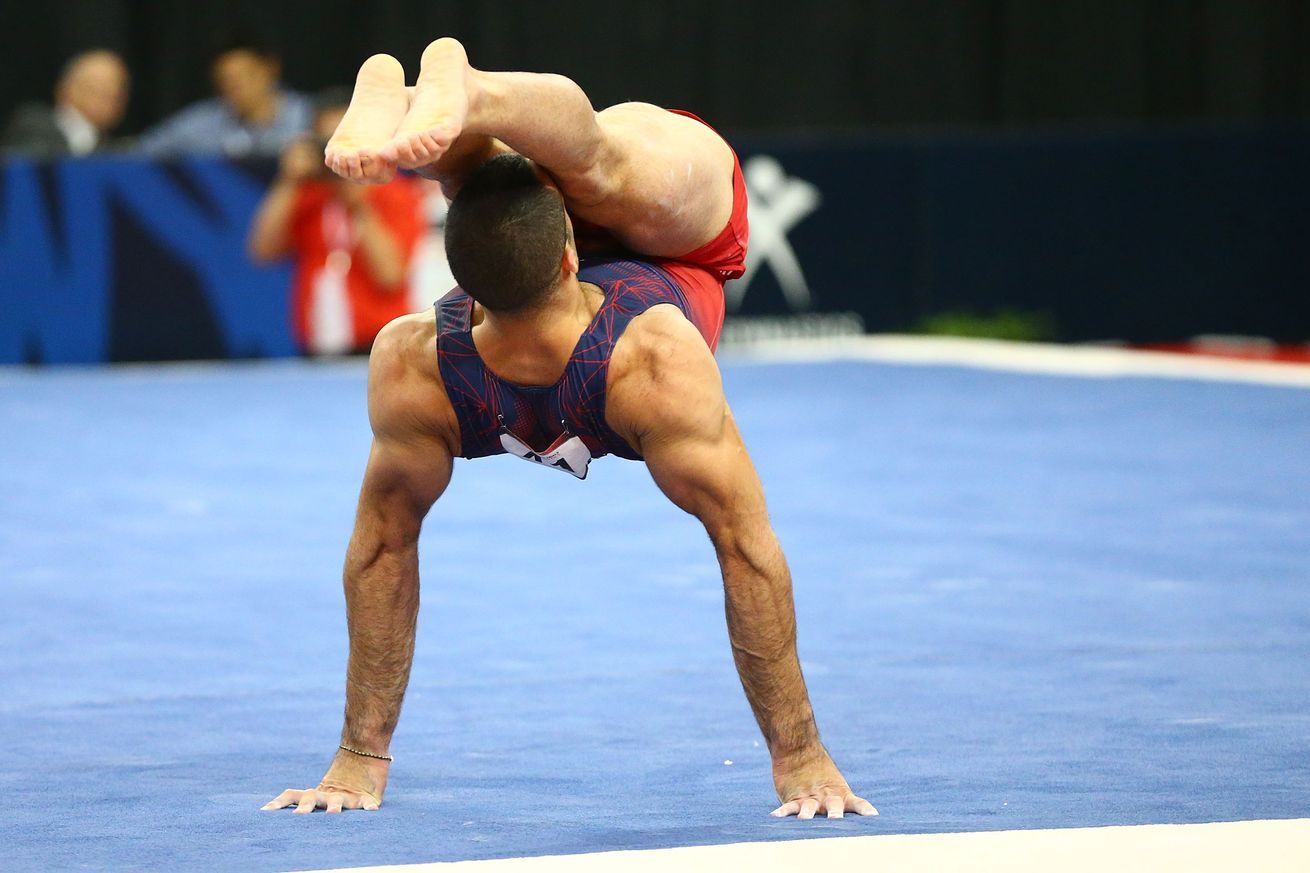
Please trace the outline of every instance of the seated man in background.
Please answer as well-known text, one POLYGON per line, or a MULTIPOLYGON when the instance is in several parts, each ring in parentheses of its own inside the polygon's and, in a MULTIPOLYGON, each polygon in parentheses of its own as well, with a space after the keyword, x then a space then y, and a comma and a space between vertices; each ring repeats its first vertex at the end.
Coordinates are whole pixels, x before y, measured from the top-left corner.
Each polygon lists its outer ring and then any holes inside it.
POLYGON ((221 43, 212 56, 210 71, 217 97, 188 106, 143 134, 137 144, 145 153, 156 156, 183 154, 221 154, 233 157, 253 155, 277 155, 294 139, 304 133, 311 123, 312 105, 305 96, 282 88, 280 84, 281 66, 278 56, 257 37, 242 34, 221 43))
POLYGON ((282 154, 279 174, 255 214, 248 240, 249 253, 256 262, 267 263, 287 257, 295 258, 292 301, 293 333, 302 350, 319 355, 369 349, 375 336, 389 321, 409 312, 408 287, 409 263, 425 229, 421 193, 416 178, 401 175, 382 185, 363 187, 339 179, 322 165, 323 148, 344 114, 351 94, 348 89, 336 89, 322 94, 316 102, 312 135, 295 140, 282 154))
POLYGON ((128 99, 129 73, 121 58, 111 50, 97 49, 78 54, 66 63, 56 84, 54 107, 33 103, 20 107, 11 117, 3 138, 3 149, 41 157, 82 156, 107 147, 107 136, 122 119, 128 99))

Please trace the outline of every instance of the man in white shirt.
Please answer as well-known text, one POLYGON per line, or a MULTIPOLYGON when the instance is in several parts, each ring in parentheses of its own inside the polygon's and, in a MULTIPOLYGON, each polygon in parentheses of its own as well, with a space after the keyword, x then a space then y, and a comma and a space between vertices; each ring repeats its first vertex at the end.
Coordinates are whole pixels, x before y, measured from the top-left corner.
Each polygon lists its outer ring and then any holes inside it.
POLYGON ((68 61, 57 82, 54 108, 39 104, 31 104, 18 108, 5 131, 4 146, 6 150, 46 157, 69 155, 81 156, 105 147, 108 135, 122 118, 128 98, 129 72, 120 57, 112 51, 98 49, 79 54, 68 61))

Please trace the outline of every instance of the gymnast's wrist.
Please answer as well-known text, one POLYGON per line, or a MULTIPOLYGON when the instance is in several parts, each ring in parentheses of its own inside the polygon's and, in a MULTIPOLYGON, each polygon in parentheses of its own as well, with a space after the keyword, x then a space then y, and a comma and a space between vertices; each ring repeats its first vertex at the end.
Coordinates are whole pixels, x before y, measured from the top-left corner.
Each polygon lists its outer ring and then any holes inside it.
POLYGON ((384 762, 388 764, 394 760, 393 756, 385 753, 377 753, 344 744, 339 744, 339 750, 347 753, 353 756, 367 760, 384 762))
POLYGON ((828 753, 820 738, 816 728, 783 738, 770 738, 766 736, 766 742, 772 759, 775 765, 787 767, 820 760, 827 757, 828 753))
POLYGON ((392 757, 389 750, 390 737, 377 734, 369 734, 345 732, 339 741, 338 750, 338 756, 353 758, 360 761, 366 761, 374 763, 390 763, 392 757))

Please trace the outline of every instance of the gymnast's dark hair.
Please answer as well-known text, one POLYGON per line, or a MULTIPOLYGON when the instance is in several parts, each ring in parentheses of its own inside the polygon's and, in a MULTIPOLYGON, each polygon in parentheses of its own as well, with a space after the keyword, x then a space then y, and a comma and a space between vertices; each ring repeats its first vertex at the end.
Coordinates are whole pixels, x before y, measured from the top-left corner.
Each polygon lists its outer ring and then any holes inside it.
POLYGON ((568 234, 563 201, 557 192, 541 183, 530 161, 517 154, 503 154, 486 162, 469 176, 450 206, 445 225, 445 244, 449 266, 460 287, 489 311, 508 313, 527 309, 540 300, 556 283, 568 234))

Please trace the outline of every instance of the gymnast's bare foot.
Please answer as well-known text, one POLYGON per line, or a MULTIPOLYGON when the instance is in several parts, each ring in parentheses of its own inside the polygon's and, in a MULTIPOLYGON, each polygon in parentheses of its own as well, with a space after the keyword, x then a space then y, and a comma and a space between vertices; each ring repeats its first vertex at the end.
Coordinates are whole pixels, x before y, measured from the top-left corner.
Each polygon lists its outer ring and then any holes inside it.
POLYGON ((374 183, 386 182, 395 176, 396 169, 394 158, 386 159, 379 152, 390 141, 409 107, 409 96, 405 87, 403 67, 393 56, 378 53, 368 58, 360 67, 349 107, 326 147, 325 164, 341 177, 357 182, 374 183))
POLYGON ((463 130, 474 88, 472 72, 464 48, 457 40, 448 37, 439 39, 429 44, 422 55, 421 68, 408 110, 391 140, 379 151, 383 158, 407 169, 419 168, 437 161, 450 147, 463 130))

